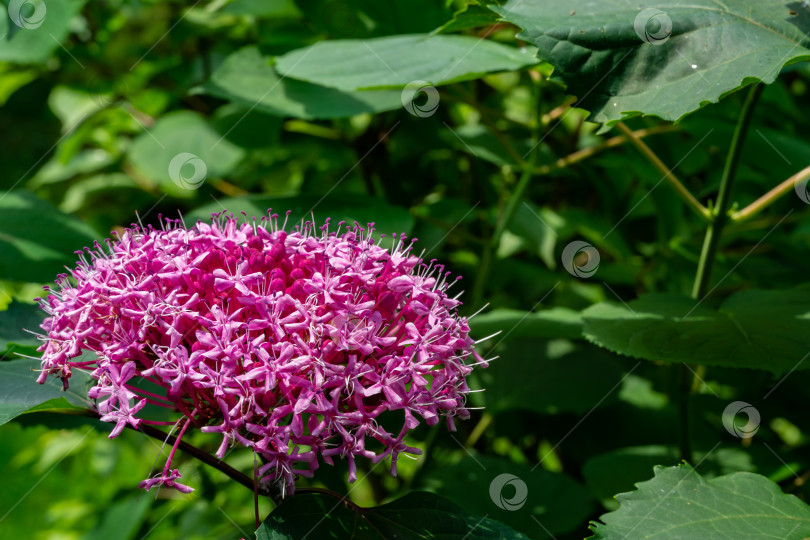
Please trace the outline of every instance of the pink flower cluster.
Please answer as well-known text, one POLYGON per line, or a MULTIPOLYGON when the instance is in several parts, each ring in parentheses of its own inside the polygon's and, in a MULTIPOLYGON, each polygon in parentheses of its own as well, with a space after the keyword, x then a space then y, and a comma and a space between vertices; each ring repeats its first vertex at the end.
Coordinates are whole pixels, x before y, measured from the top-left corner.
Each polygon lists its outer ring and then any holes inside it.
POLYGON ((420 454, 404 441, 421 420, 433 426, 444 416, 453 431, 453 417, 468 418, 466 377, 482 360, 474 350, 466 319, 457 315, 458 299, 447 297, 448 275, 441 265, 427 264, 411 253, 412 243, 401 236, 390 251, 377 245, 368 230, 357 225, 330 233, 329 220, 319 229, 310 221, 287 233, 275 214, 258 221, 238 220, 231 215, 217 215, 211 224, 200 222, 188 230, 179 220, 166 220, 163 229, 131 227, 104 248, 86 249, 72 275, 59 275, 56 288, 40 303, 49 314, 42 326, 46 332, 39 383, 52 373, 61 377, 66 387, 72 368, 90 369, 97 384, 88 391, 104 421, 115 422, 110 438, 117 436, 127 424, 137 429, 141 424, 173 425, 180 433, 162 473, 141 483, 144 488, 160 485, 188 492, 191 488, 175 482, 181 475, 169 467, 178 443, 189 427, 222 436, 217 457, 221 458, 235 442, 251 448, 264 459, 258 473, 260 482, 283 482, 286 490, 293 490, 295 475, 311 476, 321 460, 332 465, 335 456, 348 460, 350 482, 356 479, 355 457, 361 456, 377 462, 390 456, 393 475, 400 453, 420 454), (147 404, 168 408, 180 418, 169 423, 139 417, 147 404), (385 413, 402 426, 389 433, 377 420, 385 413), (96 354, 77 358, 85 350, 96 354))

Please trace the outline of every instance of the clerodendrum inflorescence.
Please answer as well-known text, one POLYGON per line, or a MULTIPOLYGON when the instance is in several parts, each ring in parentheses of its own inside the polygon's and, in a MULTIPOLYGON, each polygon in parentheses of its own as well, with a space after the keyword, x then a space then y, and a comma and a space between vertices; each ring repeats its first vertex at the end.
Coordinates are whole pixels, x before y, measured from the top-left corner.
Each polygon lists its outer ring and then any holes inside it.
POLYGON ((235 442, 251 448, 264 459, 257 473, 259 482, 282 482, 287 493, 294 488, 295 475, 311 476, 321 460, 330 464, 335 456, 348 459, 350 482, 356 479, 355 457, 362 456, 377 462, 390 456, 394 475, 400 453, 420 454, 405 442, 406 435, 422 421, 434 426, 443 415, 452 431, 454 417, 466 418, 467 374, 483 361, 474 350, 467 320, 455 313, 460 301, 447 295, 448 275, 441 266, 411 254, 412 243, 399 236, 390 250, 377 246, 369 228, 338 224, 336 232, 307 220, 288 233, 275 214, 257 221, 219 213, 210 224, 201 222, 187 229, 180 220, 162 220, 162 229, 134 226, 92 250, 86 248, 71 275, 62 274, 41 304, 46 313, 40 384, 51 374, 61 377, 66 388, 73 368, 88 369, 96 383, 88 392, 103 420, 116 423, 109 437, 116 437, 127 424, 137 429, 141 424, 171 425, 180 433, 162 472, 140 484, 146 489, 158 484, 187 492, 192 489, 176 482, 180 472, 171 469, 171 460, 182 436, 191 428, 223 436, 216 455, 221 458, 235 442), (178 419, 166 422, 139 417, 147 404, 168 408, 178 419), (389 411, 401 411, 392 433, 384 429, 377 418, 389 411))

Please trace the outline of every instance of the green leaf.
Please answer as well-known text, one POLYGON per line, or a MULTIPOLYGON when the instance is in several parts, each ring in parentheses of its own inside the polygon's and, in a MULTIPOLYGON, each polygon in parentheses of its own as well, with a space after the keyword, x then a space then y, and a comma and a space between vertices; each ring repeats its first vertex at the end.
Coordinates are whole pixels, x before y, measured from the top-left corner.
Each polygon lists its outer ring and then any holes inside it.
POLYGON ((603 402, 609 402, 618 398, 618 383, 622 380, 623 372, 621 365, 609 355, 591 346, 577 346, 567 341, 557 340, 546 342, 536 339, 518 339, 507 341, 494 351, 500 356, 486 369, 478 373, 482 387, 486 388, 482 398, 488 410, 495 412, 514 410, 529 410, 544 414, 556 414, 565 412, 584 413, 603 402), (520 379, 531 381, 531 384, 516 384, 515 374, 520 374, 520 379))
POLYGON ((347 504, 339 499, 320 493, 296 495, 285 500, 267 517, 257 531, 257 540, 295 540, 306 537, 316 538, 375 539, 420 539, 447 540, 463 538, 471 540, 484 539, 520 540, 528 538, 491 519, 470 514, 460 507, 431 493, 421 492, 412 492, 394 501, 375 508, 363 508, 347 504))
POLYGON ((455 455, 455 462, 440 461, 423 476, 423 487, 451 500, 471 512, 481 515, 486 515, 508 525, 534 539, 548 538, 547 534, 562 534, 572 531, 586 520, 594 508, 594 501, 584 487, 569 476, 524 464, 519 464, 503 458, 489 457, 475 453, 467 454, 459 450, 455 455))
MULTIPOLYGON (((499 331, 504 333, 503 337, 514 339, 523 337, 580 339, 582 336, 583 320, 578 312, 562 307, 556 307, 549 309, 533 312, 510 309, 497 309, 474 317, 469 322, 473 335, 479 338, 487 336, 499 331)), ((495 340, 502 339, 499 335, 495 340)))
POLYGON ((296 19, 301 18, 302 14, 293 0, 233 0, 221 9, 221 13, 237 15, 249 15, 258 17, 289 18, 296 19))
POLYGON ((452 20, 448 22, 435 31, 439 33, 451 33, 469 29, 492 25, 498 22, 497 15, 487 8, 483 6, 471 3, 455 13, 452 20))
POLYGON ((271 58, 265 57, 253 46, 240 49, 226 58, 199 91, 269 114, 283 117, 287 116, 310 120, 348 117, 364 113, 375 113, 402 108, 401 92, 393 90, 360 92, 345 92, 297 80, 280 77, 271 63, 271 58))
MULTIPOLYGON (((507 152, 502 144, 489 128, 479 124, 466 124, 455 128, 448 127, 439 132, 440 137, 449 145, 459 150, 470 154, 475 157, 502 167, 506 165, 517 168, 521 166, 514 157, 507 152)), ((513 143, 519 156, 527 155, 532 149, 532 143, 527 140, 518 140, 513 143)))
POLYGON ((62 213, 30 192, 19 190, 17 191, 0 192, 0 276, 4 279, 27 282, 50 282, 60 273, 65 272, 64 265, 74 266, 76 258, 73 252, 93 243, 97 235, 89 226, 71 216, 62 213))
POLYGON ((245 151, 232 143, 222 134, 216 131, 202 116, 190 111, 177 111, 168 114, 159 119, 151 129, 136 138, 129 152, 129 159, 135 168, 150 180, 160 185, 166 192, 178 196, 189 195, 207 179, 213 179, 225 177, 235 168, 244 157, 245 151), (184 157, 183 154, 191 154, 202 160, 202 164, 191 157, 184 157), (170 166, 177 167, 171 175, 170 166), (183 188, 183 179, 187 179, 185 184, 188 188, 183 188), (173 182, 173 177, 182 180, 178 182, 173 182))
POLYGON ((556 74, 580 100, 580 106, 592 112, 591 120, 611 126, 623 118, 641 115, 654 115, 673 121, 754 81, 773 82, 784 65, 810 58, 810 12, 798 2, 788 3, 778 0, 732 0, 721 2, 698 0, 686 4, 669 6, 653 0, 641 0, 633 3, 595 2, 588 0, 553 2, 537 0, 511 0, 502 6, 490 6, 504 19, 523 28, 518 37, 539 47, 538 56, 554 65, 556 74))
POLYGON ((21 8, 15 11, 14 6, 7 0, 1 12, 0 23, 0 61, 28 64, 45 62, 65 42, 71 27, 72 19, 82 10, 85 0, 73 0, 22 2, 14 3, 21 8))
POLYGON ((74 368, 70 381, 70 388, 63 392, 61 381, 51 376, 44 385, 37 384, 36 380, 41 363, 31 358, 0 362, 0 425, 4 424, 17 416, 30 411, 68 411, 77 412, 88 409, 90 404, 86 394, 82 393, 91 377, 82 371, 74 368))
POLYGON ((247 108, 231 103, 219 107, 211 116, 211 124, 218 132, 224 134, 229 141, 243 148, 248 149, 264 148, 272 146, 278 147, 284 119, 277 116, 267 114, 259 110, 247 108))
POLYGON ((382 37, 365 40, 339 40, 323 41, 309 47, 296 50, 278 58, 276 68, 282 75, 317 84, 349 91, 366 89, 401 88, 415 81, 423 81, 434 86, 475 79, 487 73, 498 71, 517 70, 537 63, 530 50, 514 48, 487 40, 468 36, 412 34, 382 37))
MULTIPOLYGON (((619 504, 613 496, 617 493, 632 490, 635 483, 649 479, 653 474, 653 470, 656 465, 674 466, 679 463, 679 449, 675 446, 652 445, 648 446, 627 447, 597 455, 585 462, 582 471, 586 484, 605 507, 611 510, 618 508, 619 504)), ((694 458, 700 465, 700 470, 704 477, 743 471, 754 472, 756 468, 752 462, 751 449, 747 450, 737 447, 719 448, 711 452, 695 452, 694 458)), ((778 459, 769 454, 772 460, 778 459)))
POLYGON ((584 335, 590 341, 615 352, 633 357, 666 362, 694 363, 718 366, 764 369, 779 374, 793 369, 810 369, 810 362, 802 362, 810 348, 810 289, 802 288, 793 290, 760 291, 754 290, 737 293, 726 300, 717 311, 684 296, 663 293, 646 295, 626 305, 602 303, 591 306, 582 313, 585 320, 584 335))
POLYGON ((391 0, 384 2, 377 0, 296 0, 296 4, 306 15, 308 26, 319 32, 327 34, 331 38, 366 38, 374 36, 428 32, 445 23, 452 14, 446 2, 431 0, 391 0))
POLYGON ((326 197, 317 196, 281 197, 253 196, 221 199, 217 202, 196 209, 187 216, 186 223, 190 224, 198 220, 209 221, 212 213, 226 210, 237 215, 241 212, 258 217, 267 216, 267 209, 272 208, 274 212, 279 214, 282 222, 286 211, 291 211, 288 221, 288 227, 295 224, 304 218, 309 219, 313 213, 319 222, 330 216, 332 225, 336 227, 339 221, 344 220, 350 223, 356 221, 365 227, 368 222, 375 222, 375 229, 379 234, 409 233, 413 227, 413 218, 404 208, 392 206, 377 198, 357 195, 335 194, 326 197))
POLYGON ((781 538, 803 538, 810 535, 810 507, 794 496, 782 493, 779 486, 762 476, 745 471, 705 481, 688 463, 674 467, 655 467, 653 479, 637 484, 637 491, 616 495, 621 508, 600 517, 602 523, 592 523, 593 539, 648 538, 703 538, 736 540, 742 538, 749 540, 781 538))
POLYGON ((5 310, 0 312, 0 353, 7 349, 10 344, 25 345, 29 346, 34 345, 39 345, 39 342, 33 334, 25 331, 36 332, 40 331, 40 325, 44 317, 44 313, 35 305, 14 302, 5 310))
POLYGON ((129 540, 136 537, 147 516, 149 508, 154 502, 153 498, 145 497, 140 494, 134 494, 117 501, 106 509, 100 517, 100 521, 84 536, 82 540, 129 540))

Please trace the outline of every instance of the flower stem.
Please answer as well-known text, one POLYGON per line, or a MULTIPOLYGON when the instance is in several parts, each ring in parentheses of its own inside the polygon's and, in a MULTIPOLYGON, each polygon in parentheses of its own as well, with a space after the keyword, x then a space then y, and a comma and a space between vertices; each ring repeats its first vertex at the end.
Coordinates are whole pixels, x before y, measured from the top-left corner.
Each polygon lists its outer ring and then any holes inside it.
MULTIPOLYGON (((174 445, 185 453, 194 457, 206 464, 218 470, 235 481, 253 491, 254 487, 253 479, 210 454, 182 440, 178 441, 177 437, 168 434, 152 426, 141 424, 139 428, 135 429, 128 425, 126 427, 145 434, 162 442, 174 445)), ((266 495, 263 491, 261 495, 266 495)))
POLYGON ((736 212, 731 215, 730 219, 735 222, 746 220, 756 215, 768 206, 772 204, 782 196, 791 191, 797 183, 806 181, 810 176, 810 165, 784 181, 743 209, 736 212))

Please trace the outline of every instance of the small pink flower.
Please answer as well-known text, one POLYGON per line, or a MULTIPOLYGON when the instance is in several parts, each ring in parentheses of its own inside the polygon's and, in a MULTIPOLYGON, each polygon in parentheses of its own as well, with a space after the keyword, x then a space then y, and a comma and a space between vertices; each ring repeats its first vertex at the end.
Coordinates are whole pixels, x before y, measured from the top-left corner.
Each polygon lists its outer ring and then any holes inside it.
POLYGON ((42 305, 49 315, 42 326, 47 334, 43 347, 41 383, 49 373, 61 377, 66 387, 72 368, 91 368, 96 384, 90 391, 102 420, 116 423, 109 437, 116 437, 125 426, 183 424, 162 474, 140 483, 145 490, 157 484, 187 492, 192 489, 174 482, 181 475, 169 466, 180 439, 189 427, 222 436, 217 455, 221 459, 232 444, 250 447, 265 459, 258 471, 260 481, 281 481, 290 492, 297 476, 311 476, 321 460, 330 464, 335 456, 348 460, 350 481, 355 481, 357 456, 377 462, 390 456, 394 475, 400 453, 420 454, 403 440, 422 421, 434 426, 444 416, 452 430, 454 418, 468 418, 466 377, 481 360, 474 350, 466 319, 457 315, 458 300, 447 296, 449 274, 411 254, 411 246, 402 235, 390 251, 377 245, 368 231, 357 225, 330 233, 329 220, 318 230, 308 221, 290 233, 279 227, 276 216, 241 224, 232 216, 218 215, 211 224, 199 222, 189 229, 169 219, 163 229, 131 227, 116 239, 83 254, 70 277, 62 274, 42 305), (160 422, 139 417, 147 403, 174 410, 177 422, 160 422), (399 415, 402 426, 390 434, 378 421, 384 414, 387 426, 399 415), (84 350, 96 353, 94 361, 73 360, 84 350))
POLYGON ((139 483, 139 487, 148 491, 156 485, 160 487, 168 487, 187 494, 192 492, 195 490, 188 486, 176 482, 174 482, 182 476, 177 469, 169 471, 163 471, 163 473, 152 478, 144 480, 139 483))

